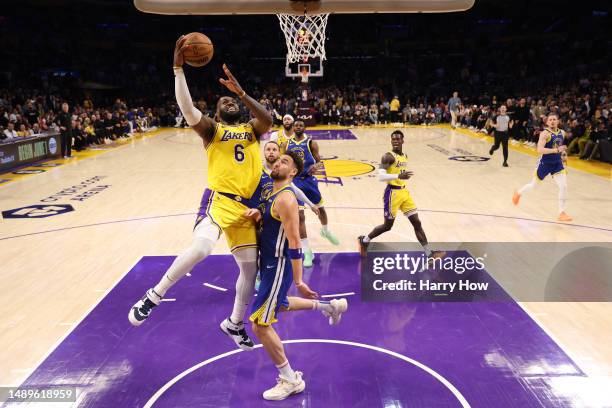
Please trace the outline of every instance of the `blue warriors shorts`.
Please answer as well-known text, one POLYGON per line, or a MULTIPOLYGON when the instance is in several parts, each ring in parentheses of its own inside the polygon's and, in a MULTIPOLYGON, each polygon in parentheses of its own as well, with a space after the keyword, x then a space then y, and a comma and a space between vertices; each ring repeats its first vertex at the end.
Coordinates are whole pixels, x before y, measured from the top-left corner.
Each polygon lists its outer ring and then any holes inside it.
POLYGON ((257 247, 256 226, 251 220, 243 216, 248 207, 244 204, 210 189, 206 189, 202 197, 201 203, 196 222, 196 226, 203 220, 207 218, 225 234, 227 243, 232 252, 239 249, 250 247, 257 247))
MULTIPOLYGON (((301 177, 296 177, 293 181, 296 187, 298 187, 315 206, 319 207, 323 205, 322 197, 318 187, 318 180, 313 176, 308 176, 303 178, 301 177)), ((298 204, 302 207, 304 206, 304 202, 298 200, 298 204)))
POLYGON ((410 194, 407 189, 402 187, 398 188, 388 185, 385 190, 383 198, 384 206, 384 215, 385 219, 393 220, 398 210, 407 216, 409 216, 415 213, 417 208, 410 194))
POLYGON ((543 180, 549 174, 553 176, 556 174, 564 171, 564 167, 562 162, 558 162, 546 163, 540 162, 536 170, 536 175, 539 180, 543 180))
POLYGON ((279 258, 271 257, 260 257, 260 274, 261 280, 257 296, 252 306, 252 313, 249 318, 251 322, 255 322, 259 325, 268 326, 278 321, 277 316, 278 311, 281 306, 288 307, 289 305, 287 295, 292 283, 293 275, 291 263, 290 259, 283 257, 279 258))

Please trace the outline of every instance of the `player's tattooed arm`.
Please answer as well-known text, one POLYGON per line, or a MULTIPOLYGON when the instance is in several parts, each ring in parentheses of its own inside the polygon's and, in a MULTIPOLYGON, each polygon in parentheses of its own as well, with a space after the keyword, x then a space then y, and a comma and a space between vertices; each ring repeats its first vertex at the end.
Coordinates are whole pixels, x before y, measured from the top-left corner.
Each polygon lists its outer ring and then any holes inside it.
POLYGON ((237 95, 253 115, 255 118, 249 121, 255 132, 258 141, 262 135, 269 131, 273 123, 271 114, 265 107, 246 93, 240 85, 229 69, 226 64, 223 64, 223 70, 228 79, 220 78, 220 82, 237 95))

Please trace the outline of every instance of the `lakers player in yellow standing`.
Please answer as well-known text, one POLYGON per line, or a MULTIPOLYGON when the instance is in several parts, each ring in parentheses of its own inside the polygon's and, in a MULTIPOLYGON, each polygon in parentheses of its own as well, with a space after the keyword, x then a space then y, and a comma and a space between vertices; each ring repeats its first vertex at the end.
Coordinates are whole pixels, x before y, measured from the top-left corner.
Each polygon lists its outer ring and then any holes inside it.
POLYGON ((220 82, 238 97, 249 110, 254 118, 247 123, 240 123, 241 113, 237 98, 224 96, 220 98, 217 104, 215 119, 203 115, 193 104, 182 67, 184 61, 183 54, 187 47, 184 35, 176 43, 174 54, 175 93, 178 104, 185 119, 202 139, 208 160, 208 187, 204 192, 195 225, 192 245, 175 260, 156 286, 148 290, 141 300, 131 308, 128 319, 135 326, 142 324, 149 316, 153 308, 159 305, 168 290, 197 264, 206 258, 212 251, 221 234, 225 234, 227 242, 239 268, 234 305, 231 315, 220 323, 221 330, 226 334, 243 350, 251 350, 254 345, 244 328, 243 319, 253 295, 258 257, 256 229, 252 220, 243 217, 249 202, 259 183, 262 172, 262 162, 259 143, 260 136, 267 132, 272 124, 272 117, 265 107, 249 96, 242 88, 224 63, 223 69, 227 79, 220 78, 220 82))
POLYGON ((287 143, 289 139, 293 138, 295 134, 293 127, 295 121, 293 117, 289 114, 285 114, 282 119, 282 124, 281 128, 277 131, 271 133, 270 137, 270 141, 276 142, 279 146, 283 146, 287 143))
POLYGON ((379 181, 386 183, 383 199, 384 211, 384 223, 377 226, 368 234, 358 238, 361 256, 365 256, 370 240, 390 230, 394 223, 396 214, 399 210, 406 216, 413 226, 417 239, 424 249, 427 257, 438 257, 446 255, 441 251, 432 251, 429 247, 426 235, 418 216, 417 208, 406 186, 406 182, 414 173, 407 170, 407 156, 403 152, 404 134, 399 130, 395 130, 391 135, 392 151, 385 153, 381 160, 378 177, 379 181))

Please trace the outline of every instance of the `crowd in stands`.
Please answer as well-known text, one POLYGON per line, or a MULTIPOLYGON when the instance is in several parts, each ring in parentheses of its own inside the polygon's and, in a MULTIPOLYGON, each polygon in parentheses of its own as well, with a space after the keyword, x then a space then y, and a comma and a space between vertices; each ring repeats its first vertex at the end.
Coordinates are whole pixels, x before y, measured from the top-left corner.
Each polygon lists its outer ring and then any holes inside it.
MULTIPOLYGON (((559 4, 552 8, 545 2, 529 2, 528 7, 516 7, 513 2, 481 1, 465 13, 378 15, 331 15, 327 30, 325 73, 322 78, 311 78, 309 108, 317 122, 353 126, 382 123, 433 124, 451 121, 448 103, 453 91, 459 91, 458 125, 488 132, 491 118, 503 103, 512 117, 518 107, 520 125, 510 132, 513 138, 533 145, 542 126, 542 113, 557 111, 570 137, 571 151, 586 158, 593 157, 593 145, 609 136, 611 42, 608 12, 596 9, 588 2, 559 4)), ((212 115, 217 98, 227 92, 217 79, 223 75, 221 65, 226 62, 249 94, 265 102, 278 119, 285 113, 294 113, 301 97, 300 83, 284 77, 286 48, 275 16, 242 16, 154 17, 137 11, 131 2, 116 0, 101 2, 87 1, 88 14, 83 18, 82 4, 61 0, 62 5, 44 16, 36 12, 37 2, 31 0, 11 1, 20 7, 7 7, 0 23, 0 48, 5 56, 0 75, 0 137, 31 134, 54 127, 62 102, 69 102, 75 133, 80 147, 121 137, 150 126, 180 126, 182 119, 174 101, 171 52, 178 35, 193 31, 205 32, 215 44, 215 58, 203 68, 186 68, 187 83, 198 108, 212 115)))
MULTIPOLYGON (((598 144, 603 140, 612 141, 610 129, 612 77, 593 82, 585 79, 566 89, 556 89, 537 95, 516 96, 502 99, 486 93, 475 96, 460 95, 456 111, 457 126, 488 134, 492 132, 491 123, 501 106, 505 106, 513 124, 509 131, 513 142, 534 147, 545 124, 545 117, 549 112, 558 114, 561 126, 567 133, 568 153, 589 160, 598 158, 598 144)), ((351 85, 344 89, 334 86, 318 88, 314 85, 310 87, 307 100, 302 100, 304 87, 297 85, 280 92, 273 86, 262 91, 255 91, 255 95, 272 113, 278 126, 284 114, 298 115, 298 107, 307 107, 317 123, 350 126, 362 126, 383 124, 428 125, 451 122, 450 101, 452 89, 445 96, 405 98, 385 92, 377 86, 361 87, 351 85)), ((162 106, 129 108, 123 100, 117 98, 111 107, 101 108, 96 106, 90 97, 86 97, 79 103, 70 106, 73 145, 76 150, 106 143, 160 126, 186 126, 171 95, 162 106)), ((57 119, 63 99, 57 95, 42 95, 35 92, 11 94, 5 90, 0 92, 0 139, 25 137, 50 131, 60 131, 57 119)), ((214 117, 215 101, 209 98, 198 98, 195 102, 198 109, 214 117)))
MULTIPOLYGON (((602 140, 612 141, 610 122, 612 107, 612 76, 604 80, 593 83, 585 78, 567 89, 544 90, 541 94, 499 98, 486 92, 477 96, 459 97, 461 101, 457 107, 457 126, 492 135, 492 123, 501 106, 505 106, 512 122, 510 133, 513 143, 521 143, 535 148, 540 132, 545 128, 545 118, 548 113, 556 113, 560 120, 560 127, 566 131, 566 142, 569 146, 568 153, 587 160, 598 158, 598 143, 602 140)), ((335 86, 312 91, 308 101, 309 112, 315 117, 317 123, 350 126, 375 125, 380 124, 430 125, 452 122, 449 105, 452 89, 448 92, 446 97, 419 97, 403 100, 396 95, 386 96, 382 89, 375 87, 362 88, 350 86, 344 91, 335 86)), ((302 93, 298 89, 285 98, 281 93, 273 97, 263 94, 259 100, 273 112, 276 124, 280 124, 282 116, 287 113, 296 116, 302 93)))
POLYGON ((66 103, 69 117, 67 125, 63 129, 60 118, 64 101, 59 95, 44 95, 35 91, 10 93, 6 90, 0 90, 0 142, 8 142, 23 138, 52 132, 59 133, 65 132, 69 133, 72 139, 72 146, 78 151, 97 145, 106 144, 118 139, 131 137, 137 132, 145 132, 159 126, 159 118, 152 108, 129 108, 119 97, 112 106, 103 108, 95 106, 91 98, 86 98, 80 103, 73 106, 66 103))

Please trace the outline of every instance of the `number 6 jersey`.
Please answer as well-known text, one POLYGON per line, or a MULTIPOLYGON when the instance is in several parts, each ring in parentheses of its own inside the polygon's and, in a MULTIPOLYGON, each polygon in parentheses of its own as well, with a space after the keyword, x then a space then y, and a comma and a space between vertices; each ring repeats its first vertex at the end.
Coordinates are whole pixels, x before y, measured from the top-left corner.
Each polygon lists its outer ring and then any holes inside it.
POLYGON ((208 158, 208 189, 237 195, 249 199, 256 189, 262 173, 262 162, 259 143, 251 124, 228 125, 217 122, 213 139, 205 146, 208 158))

